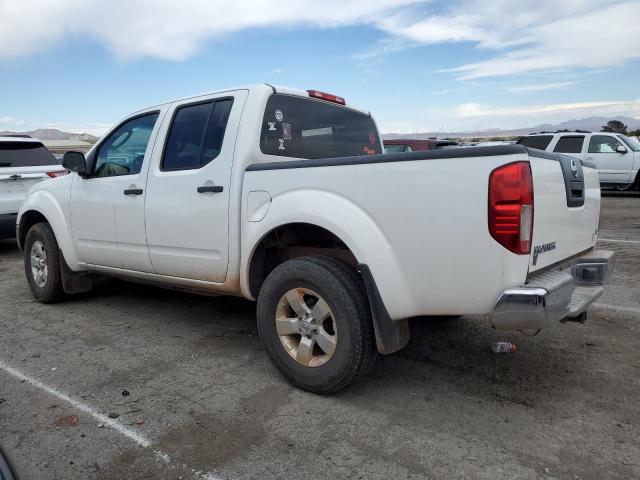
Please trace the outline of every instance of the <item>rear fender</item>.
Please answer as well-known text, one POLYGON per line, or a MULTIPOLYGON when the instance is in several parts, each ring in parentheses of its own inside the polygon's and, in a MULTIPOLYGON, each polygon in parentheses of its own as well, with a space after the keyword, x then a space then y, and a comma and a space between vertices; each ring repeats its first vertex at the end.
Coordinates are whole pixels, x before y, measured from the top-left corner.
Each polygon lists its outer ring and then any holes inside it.
POLYGON ((334 192, 316 189, 305 189, 288 191, 272 198, 268 211, 261 221, 248 221, 246 202, 243 206, 241 277, 241 287, 243 295, 252 299, 248 281, 250 263, 256 248, 264 237, 276 228, 295 223, 306 223, 321 227, 333 233, 350 249, 359 264, 368 265, 383 302, 392 320, 406 318, 413 301, 404 275, 389 241, 374 219, 361 207, 348 199, 334 192))

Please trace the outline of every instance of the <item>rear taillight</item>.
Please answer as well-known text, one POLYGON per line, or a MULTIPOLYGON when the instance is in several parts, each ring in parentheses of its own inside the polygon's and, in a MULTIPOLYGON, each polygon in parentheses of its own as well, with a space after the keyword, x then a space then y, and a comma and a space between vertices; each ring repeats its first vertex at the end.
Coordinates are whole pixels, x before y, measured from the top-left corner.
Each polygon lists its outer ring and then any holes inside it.
POLYGON ((343 105, 346 105, 346 102, 344 98, 331 94, 315 90, 307 90, 310 97, 312 97, 343 105))
POLYGON ((531 242, 533 230, 534 203, 532 175, 529 162, 516 162, 497 168, 491 173, 489 181, 489 209, 488 213, 490 234, 498 242, 510 251, 517 254, 529 254, 531 250, 531 242))
POLYGON ((49 177, 54 178, 66 175, 68 174, 68 171, 66 170, 60 170, 56 171, 46 172, 46 173, 49 177))

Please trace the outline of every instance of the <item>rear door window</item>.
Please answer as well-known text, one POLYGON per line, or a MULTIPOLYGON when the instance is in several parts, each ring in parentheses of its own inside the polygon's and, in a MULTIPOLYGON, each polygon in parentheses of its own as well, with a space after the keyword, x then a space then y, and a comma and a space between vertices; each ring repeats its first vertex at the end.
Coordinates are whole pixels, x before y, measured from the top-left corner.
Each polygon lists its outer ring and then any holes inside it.
POLYGON ((554 152, 561 153, 581 153, 582 151, 584 140, 584 136, 562 136, 558 141, 554 149, 554 152))
POLYGON ((311 159, 378 154, 382 153, 380 138, 371 116, 345 107, 320 100, 281 94, 273 94, 268 99, 263 120, 260 142, 261 152, 270 155, 307 159, 311 159))
POLYGON ((38 142, 10 142, 0 142, 0 167, 19 167, 42 166, 58 165, 59 163, 56 159, 42 143, 38 142))
POLYGON ((521 139, 518 143, 527 147, 536 149, 545 150, 548 146, 553 138, 553 135, 538 135, 534 136, 528 136, 521 139))
POLYGON ((232 99, 221 99, 219 100, 183 106, 176 110, 167 141, 162 162, 162 170, 167 171, 194 169, 200 168, 207 164, 217 157, 221 150, 227 124, 233 101, 232 99))

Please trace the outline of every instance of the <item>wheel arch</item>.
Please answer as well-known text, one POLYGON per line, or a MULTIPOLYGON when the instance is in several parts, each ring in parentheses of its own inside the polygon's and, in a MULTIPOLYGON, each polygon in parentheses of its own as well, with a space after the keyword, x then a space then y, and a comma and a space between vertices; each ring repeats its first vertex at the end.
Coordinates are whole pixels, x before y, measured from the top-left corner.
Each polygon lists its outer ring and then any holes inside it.
MULTIPOLYGON (((340 235, 345 231, 335 227, 302 221, 296 221, 277 225, 264 230, 256 239, 246 259, 242 264, 241 286, 246 297, 253 299, 257 298, 262 284, 269 273, 279 265, 293 258, 309 255, 324 255, 340 259, 351 265, 358 273, 364 284, 371 310, 378 352, 385 354, 394 352, 405 346, 409 339, 409 332, 407 320, 401 317, 392 318, 388 310, 389 301, 384 299, 372 271, 374 267, 380 272, 377 278, 383 279, 397 287, 399 283, 404 284, 404 279, 397 269, 388 267, 384 262, 395 261, 390 249, 385 247, 380 238, 367 237, 376 241, 378 251, 370 252, 369 256, 363 255, 361 250, 352 247, 357 240, 352 237, 340 235), (368 261, 372 261, 376 264, 372 267, 368 261), (388 272, 388 277, 384 278, 384 272, 388 272), (303 242, 297 242, 301 237, 303 242), (381 252, 387 252, 386 256, 381 252)), ((370 232, 362 231, 363 235, 374 235, 370 232)), ((403 293, 407 295, 408 289, 404 289, 403 293)))
POLYGON ((24 241, 30 228, 37 223, 44 222, 48 223, 52 230, 58 243, 59 248, 63 253, 66 261, 72 270, 78 270, 80 261, 78 257, 74 243, 70 226, 66 216, 59 204, 52 194, 44 190, 37 190, 28 196, 20 211, 17 223, 17 241, 20 248, 24 248, 24 241))
POLYGON ((260 287, 267 275, 279 265, 290 259, 311 254, 319 254, 341 259, 356 268, 358 264, 358 260, 350 247, 336 233, 331 230, 313 223, 301 221, 297 222, 285 223, 275 226, 264 232, 254 244, 245 264, 243 279, 243 283, 249 296, 253 299, 257 298, 260 287))

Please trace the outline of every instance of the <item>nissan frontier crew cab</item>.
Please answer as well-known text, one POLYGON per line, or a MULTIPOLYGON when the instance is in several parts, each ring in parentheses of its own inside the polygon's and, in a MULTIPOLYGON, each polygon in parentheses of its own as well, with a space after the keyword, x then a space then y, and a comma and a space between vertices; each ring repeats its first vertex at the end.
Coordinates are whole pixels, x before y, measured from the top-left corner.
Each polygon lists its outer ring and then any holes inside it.
POLYGON ((32 189, 17 218, 17 239, 24 252, 26 276, 35 299, 45 303, 58 301, 68 295, 89 290, 97 274, 207 294, 231 294, 257 301, 258 331, 268 355, 289 381, 301 388, 323 394, 337 392, 369 371, 378 353, 387 354, 401 349, 409 339, 408 319, 418 316, 484 315, 495 328, 509 330, 541 329, 566 321, 584 321, 586 309, 603 293, 603 285, 613 266, 613 253, 596 249, 600 207, 598 175, 593 164, 519 145, 382 154, 382 140, 370 113, 348 106, 343 98, 313 90, 304 91, 258 84, 183 99, 137 111, 112 128, 86 156, 68 151, 62 164, 73 174, 40 183, 32 189))

